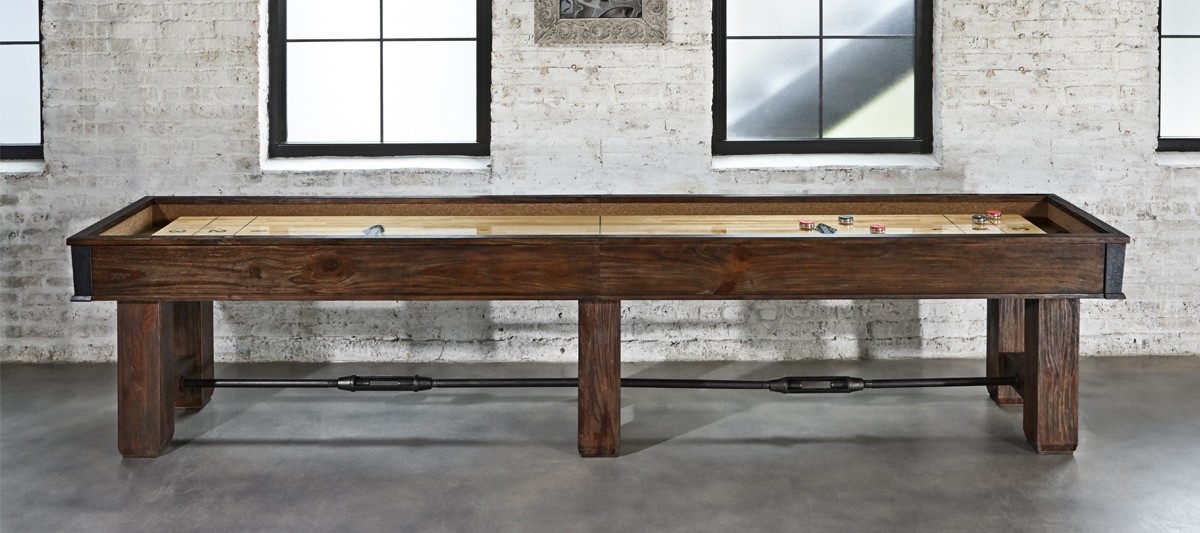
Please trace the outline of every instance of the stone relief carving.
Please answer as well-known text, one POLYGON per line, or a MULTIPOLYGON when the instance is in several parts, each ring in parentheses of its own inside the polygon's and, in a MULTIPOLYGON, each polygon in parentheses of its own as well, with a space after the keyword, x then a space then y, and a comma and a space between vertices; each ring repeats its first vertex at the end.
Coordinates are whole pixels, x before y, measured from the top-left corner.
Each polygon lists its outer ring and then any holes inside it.
POLYGON ((642 0, 560 0, 561 7, 560 18, 565 19, 598 18, 640 18, 642 0))
POLYGON ((666 0, 535 0, 535 21, 534 36, 536 44, 627 43, 666 43, 666 0))

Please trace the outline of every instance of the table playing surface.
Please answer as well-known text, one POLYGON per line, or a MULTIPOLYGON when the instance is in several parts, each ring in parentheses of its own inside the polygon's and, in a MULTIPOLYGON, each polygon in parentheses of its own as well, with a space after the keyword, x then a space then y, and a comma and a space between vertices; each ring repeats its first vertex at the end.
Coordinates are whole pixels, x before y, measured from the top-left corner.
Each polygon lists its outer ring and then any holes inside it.
POLYGON ((717 235, 761 235, 795 237, 823 237, 828 235, 800 227, 800 221, 810 221, 837 229, 837 235, 869 235, 873 224, 886 226, 885 235, 962 235, 1043 234, 1044 230, 1018 214, 1004 214, 1000 220, 981 225, 972 223, 972 214, 870 215, 856 215, 853 225, 840 224, 837 215, 706 215, 584 216, 180 216, 154 233, 157 237, 224 236, 364 236, 366 231, 374 226, 383 226, 382 237, 413 236, 478 236, 493 235, 516 236, 549 235, 607 236, 634 235, 690 236, 717 235))

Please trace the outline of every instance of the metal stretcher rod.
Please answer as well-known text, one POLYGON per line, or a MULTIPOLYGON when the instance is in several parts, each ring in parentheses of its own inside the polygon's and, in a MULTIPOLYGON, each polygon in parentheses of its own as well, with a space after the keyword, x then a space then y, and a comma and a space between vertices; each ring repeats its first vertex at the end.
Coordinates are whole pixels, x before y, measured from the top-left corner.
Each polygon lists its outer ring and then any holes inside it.
MULTIPOLYGON (((1018 376, 888 379, 871 380, 850 376, 793 376, 767 380, 712 380, 621 378, 621 386, 629 388, 729 389, 765 389, 784 394, 805 393, 848 393, 869 389, 982 386, 1006 386, 1019 387, 1018 376)), ((335 388, 348 391, 393 391, 414 392, 438 388, 578 387, 578 378, 507 378, 437 379, 417 375, 407 376, 363 376, 352 375, 333 379, 182 379, 181 386, 185 388, 335 388)))

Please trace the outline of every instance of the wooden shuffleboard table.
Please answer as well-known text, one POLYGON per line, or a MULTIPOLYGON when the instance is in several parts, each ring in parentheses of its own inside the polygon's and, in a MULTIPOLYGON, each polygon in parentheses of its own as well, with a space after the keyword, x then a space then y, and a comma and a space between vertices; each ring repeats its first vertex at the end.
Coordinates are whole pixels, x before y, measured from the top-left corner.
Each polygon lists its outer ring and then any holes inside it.
MULTIPOLYGON (((163 452, 173 436, 175 408, 203 409, 220 380, 213 377, 212 302, 239 300, 578 300, 579 310, 579 378, 538 384, 578 386, 579 450, 582 456, 613 456, 619 452, 620 387, 681 384, 637 383, 620 377, 620 304, 621 300, 854 299, 987 299, 986 378, 940 381, 943 386, 985 384, 997 404, 1023 404, 1025 436, 1038 452, 1071 452, 1077 447, 1080 298, 1121 298, 1126 235, 1055 195, 772 196, 516 196, 455 198, 147 197, 70 237, 76 301, 117 301, 119 452, 130 457, 155 457, 163 452)), ((858 378, 815 378, 827 382, 816 391, 808 378, 783 378, 744 386, 786 392, 844 392, 888 385, 858 378)), ((373 381, 356 377, 328 383, 349 390, 425 390, 439 381, 417 376, 373 381)), ((703 382, 719 389, 737 386, 703 382)))

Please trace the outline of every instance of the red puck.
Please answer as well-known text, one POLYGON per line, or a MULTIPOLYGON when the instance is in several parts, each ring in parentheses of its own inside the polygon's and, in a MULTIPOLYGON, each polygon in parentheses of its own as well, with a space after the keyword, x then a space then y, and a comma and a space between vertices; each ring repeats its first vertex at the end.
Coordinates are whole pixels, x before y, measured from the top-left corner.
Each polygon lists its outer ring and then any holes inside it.
POLYGON ((886 226, 882 224, 871 224, 870 229, 871 233, 876 234, 882 234, 886 232, 886 226))

